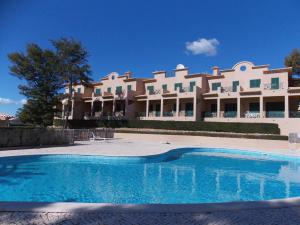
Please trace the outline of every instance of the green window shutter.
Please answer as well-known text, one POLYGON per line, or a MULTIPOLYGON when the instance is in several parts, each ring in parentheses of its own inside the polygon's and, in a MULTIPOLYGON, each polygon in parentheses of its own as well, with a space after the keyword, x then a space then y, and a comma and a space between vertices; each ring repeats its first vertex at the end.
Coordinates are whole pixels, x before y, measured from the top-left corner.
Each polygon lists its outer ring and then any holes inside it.
POLYGON ((108 93, 111 93, 111 87, 108 87, 107 90, 108 93))
POLYGON ((271 81, 271 89, 279 89, 279 78, 272 78, 271 81))
POLYGON ((116 89, 116 94, 121 93, 122 93, 122 86, 117 86, 116 89))
POLYGON ((177 89, 182 90, 182 83, 175 83, 174 88, 175 91, 179 90, 177 89))
POLYGON ((154 87, 152 86, 148 86, 147 89, 151 95, 152 94, 154 93, 154 87))
POLYGON ((78 92, 80 95, 81 91, 81 88, 78 88, 77 90, 77 94, 78 92))
POLYGON ((167 91, 167 84, 163 84, 162 87, 163 91, 167 91))
POLYGON ((95 91, 95 95, 96 94, 100 95, 101 93, 101 89, 97 88, 95 91))
POLYGON ((253 79, 255 80, 250 80, 250 88, 259 88, 261 84, 261 80, 259 79, 253 79))
POLYGON ((127 91, 131 91, 132 90, 132 86, 130 85, 127 86, 127 91))
POLYGON ((194 90, 195 85, 196 87, 196 82, 195 81, 191 81, 190 84, 190 92, 193 92, 194 90))
POLYGON ((221 83, 219 82, 217 83, 212 83, 212 90, 214 91, 218 90, 219 87, 221 87, 221 83))
POLYGON ((232 84, 232 90, 233 92, 237 92, 237 88, 239 84, 239 81, 233 81, 232 84))

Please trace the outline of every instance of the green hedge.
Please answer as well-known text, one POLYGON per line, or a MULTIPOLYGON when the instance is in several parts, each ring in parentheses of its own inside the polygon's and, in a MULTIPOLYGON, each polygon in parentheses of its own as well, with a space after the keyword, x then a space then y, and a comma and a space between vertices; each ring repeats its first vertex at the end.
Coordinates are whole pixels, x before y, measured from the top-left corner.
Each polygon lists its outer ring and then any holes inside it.
MULTIPOLYGON (((245 133, 250 133, 273 134, 280 134, 280 130, 277 124, 263 123, 242 123, 220 122, 205 122, 199 121, 195 122, 187 121, 156 121, 134 120, 71 120, 67 123, 69 127, 74 129, 87 128, 102 127, 123 128, 144 128, 157 129, 174 130, 197 131, 205 131, 222 132, 245 133)), ((59 120, 55 120, 54 123, 55 126, 62 126, 65 121, 59 120)))

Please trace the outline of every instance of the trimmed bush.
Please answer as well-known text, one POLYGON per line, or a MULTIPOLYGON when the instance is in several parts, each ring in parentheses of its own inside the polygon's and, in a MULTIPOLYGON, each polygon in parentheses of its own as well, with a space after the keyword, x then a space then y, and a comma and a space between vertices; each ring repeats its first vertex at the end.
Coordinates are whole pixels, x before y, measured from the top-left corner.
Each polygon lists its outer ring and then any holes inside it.
MULTIPOLYGON (((173 130, 196 131, 204 131, 221 132, 244 133, 249 133, 272 134, 280 134, 280 130, 277 124, 265 123, 242 123, 220 122, 206 122, 198 121, 194 122, 190 121, 157 121, 135 120, 70 120, 68 124, 70 128, 74 129, 87 128, 103 127, 120 128, 141 128, 158 129, 173 130)), ((59 120, 55 120, 54 123, 55 126, 62 126, 65 121, 59 120)))

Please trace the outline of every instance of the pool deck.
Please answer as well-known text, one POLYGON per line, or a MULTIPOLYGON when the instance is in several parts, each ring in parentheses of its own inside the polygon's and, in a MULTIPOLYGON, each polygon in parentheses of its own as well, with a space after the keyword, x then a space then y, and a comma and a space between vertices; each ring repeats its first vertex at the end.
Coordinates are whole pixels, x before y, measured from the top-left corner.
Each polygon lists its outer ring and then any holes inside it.
MULTIPOLYGON (((0 202, 0 224, 111 224, 115 225, 120 224, 162 224, 166 225, 185 224, 259 224, 300 224, 300 198, 256 202, 205 204, 167 205, 126 205, 104 204, 66 203, 8 203, 0 202)), ((45 154, 71 154, 94 155, 127 156, 139 156, 160 154, 176 148, 189 147, 232 148, 244 150, 265 152, 300 157, 300 149, 296 150, 285 141, 262 140, 230 138, 202 137, 196 136, 141 134, 133 134, 117 133, 115 140, 106 140, 91 142, 78 142, 75 146, 53 147, 0 150, 0 157, 22 155, 45 154)))

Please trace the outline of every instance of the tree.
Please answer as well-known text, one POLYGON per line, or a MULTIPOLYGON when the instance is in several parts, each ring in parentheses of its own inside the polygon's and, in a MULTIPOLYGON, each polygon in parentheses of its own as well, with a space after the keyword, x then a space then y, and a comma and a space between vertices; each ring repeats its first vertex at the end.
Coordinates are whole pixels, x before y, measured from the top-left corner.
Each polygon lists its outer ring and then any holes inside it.
POLYGON ((29 44, 26 49, 26 53, 19 52, 15 52, 8 55, 12 65, 10 69, 11 74, 26 82, 25 84, 19 85, 20 93, 26 96, 28 100, 26 104, 17 113, 24 122, 29 122, 36 125, 44 126, 44 127, 52 124, 54 112, 53 106, 57 103, 57 95, 62 86, 61 82, 58 75, 58 59, 54 52, 50 50, 44 50, 36 44, 29 44))
MULTIPOLYGON (((285 66, 290 67, 292 67, 292 73, 295 75, 300 75, 300 49, 294 49, 285 59, 285 66)), ((290 85, 293 86, 300 86, 300 79, 295 78, 291 77, 290 81, 290 85)))
POLYGON ((70 102, 72 101, 73 91, 73 85, 77 83, 87 84, 91 81, 90 74, 91 73, 87 58, 88 58, 88 53, 86 49, 82 45, 80 42, 73 39, 62 38, 62 39, 51 41, 56 50, 56 54, 59 62, 58 67, 60 78, 63 82, 68 84, 68 102, 66 116, 65 127, 66 127, 69 116, 71 110, 71 106, 70 102))

